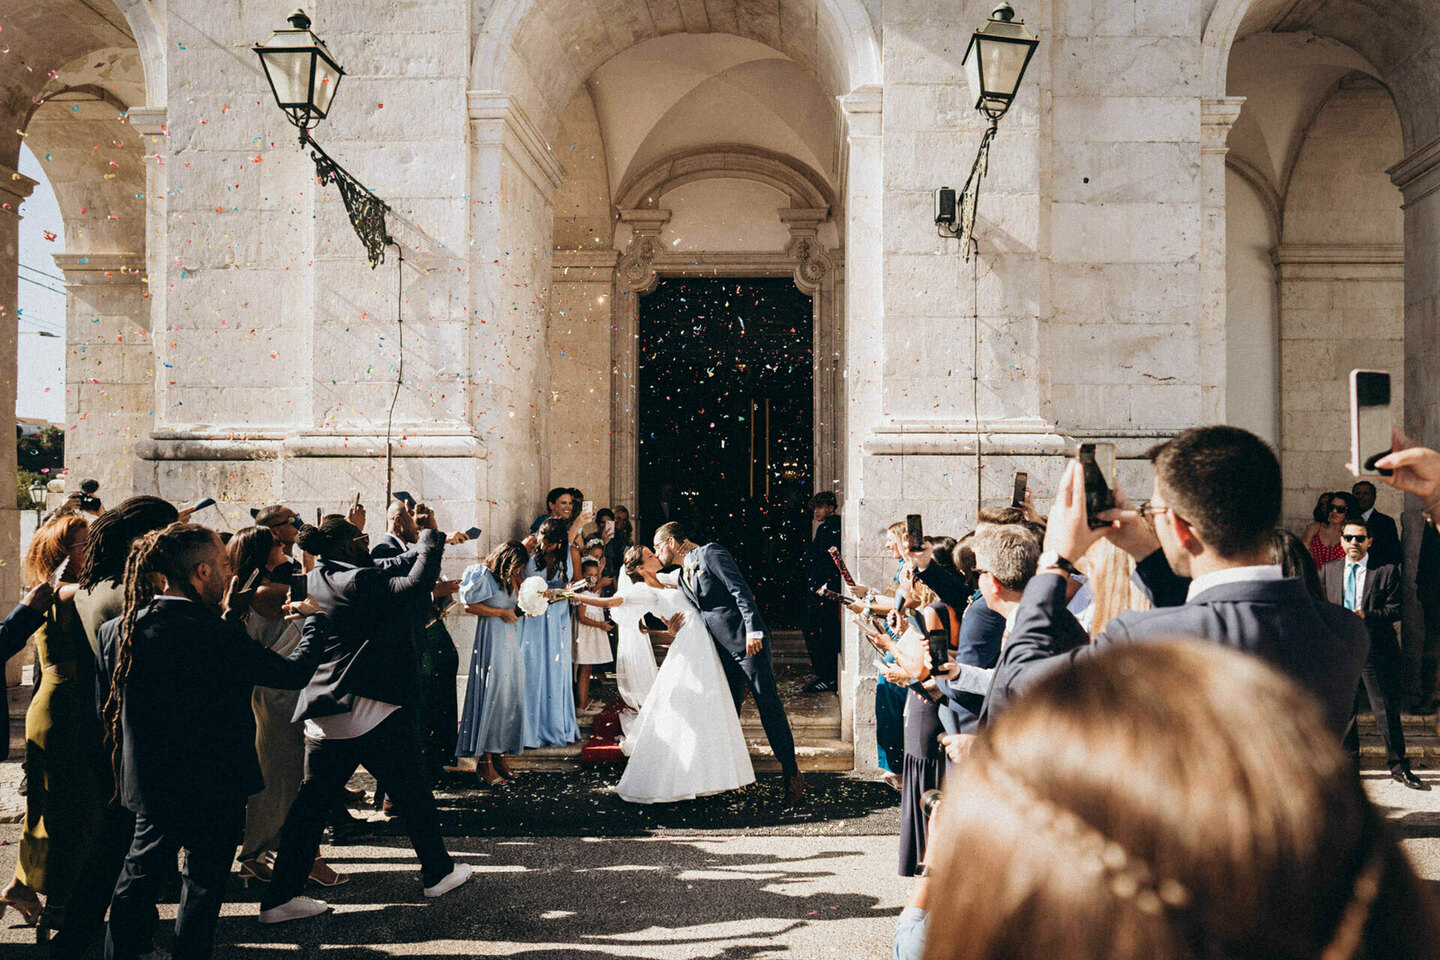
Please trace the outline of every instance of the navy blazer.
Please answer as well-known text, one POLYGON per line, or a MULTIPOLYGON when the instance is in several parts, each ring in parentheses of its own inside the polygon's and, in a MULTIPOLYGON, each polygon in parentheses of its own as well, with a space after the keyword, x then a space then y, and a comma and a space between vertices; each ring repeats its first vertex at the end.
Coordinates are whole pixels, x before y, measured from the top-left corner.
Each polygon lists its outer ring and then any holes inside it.
MULTIPOLYGON (((956 662, 987 669, 995 667, 1001 654, 1003 637, 1006 624, 1003 616, 989 608, 983 596, 975 596, 963 612, 955 656, 956 662)), ((975 733, 978 726, 985 700, 984 696, 961 690, 942 677, 936 677, 937 684, 950 700, 949 709, 958 733, 975 733)))
MULTIPOLYGON (((1401 617, 1401 579, 1398 569, 1392 565, 1381 565, 1374 563, 1372 553, 1361 588, 1361 609, 1365 615, 1363 619, 1372 647, 1377 643, 1388 642, 1393 648, 1397 643, 1394 625, 1401 617)), ((1320 575, 1328 600, 1333 604, 1343 606, 1346 559, 1341 558, 1330 562, 1321 568, 1320 575)))
POLYGON ((824 585, 838 591, 841 585, 841 580, 838 568, 829 552, 831 547, 839 548, 841 544, 841 516, 837 513, 828 517, 819 524, 809 545, 806 554, 811 601, 826 602, 812 593, 818 587, 824 585))
POLYGON ((1377 510, 1372 512, 1367 524, 1373 542, 1369 552, 1370 563, 1380 566, 1392 565, 1398 568, 1402 563, 1403 555, 1399 533, 1394 519, 1377 510))
POLYGON ((1055 628, 1054 605, 1038 602, 1057 594, 1063 598, 1064 578, 1053 574, 1036 575, 1026 590, 1002 663, 1011 662, 1019 674, 1010 680, 1010 693, 1018 692, 1042 676, 1107 643, 1182 638, 1207 640, 1261 656, 1319 698, 1330 727, 1340 737, 1348 726, 1354 698, 1370 640, 1360 618, 1333 605, 1315 602, 1300 579, 1235 582, 1214 586, 1190 601, 1174 604, 1182 586, 1188 591, 1189 580, 1172 573, 1159 550, 1137 565, 1136 579, 1157 604, 1154 610, 1125 612, 1110 622, 1091 646, 1065 651, 1063 632, 1055 628))
MULTIPOLYGON (((322 616, 308 618, 299 643, 287 659, 255 642, 240 625, 225 621, 204 604, 161 596, 139 612, 134 627, 134 656, 121 699, 121 743, 120 798, 126 809, 155 818, 190 820, 211 816, 226 805, 240 803, 265 786, 255 749, 255 724, 251 701, 254 686, 297 690, 309 680, 321 653, 316 637, 325 630, 322 616)), ((100 629, 105 677, 113 676, 120 618, 105 622, 100 629)))
POLYGON ((320 666, 299 697, 293 720, 347 713, 355 695, 399 706, 414 706, 420 694, 413 603, 429 600, 438 579, 444 544, 442 535, 436 530, 422 530, 409 569, 394 571, 322 560, 308 576, 308 592, 330 619, 320 666))
POLYGON ((693 548, 681 564, 679 586, 687 598, 699 611, 712 639, 738 659, 746 657, 746 638, 748 633, 763 633, 765 645, 769 644, 769 631, 749 586, 728 549, 718 544, 712 543, 693 548))
POLYGON ((1065 654, 1089 648, 1089 634, 1067 607, 1067 579, 1057 575, 1035 575, 1026 586, 1012 625, 1009 639, 1001 651, 979 717, 980 725, 987 724, 1006 708, 1011 700, 1043 676, 1071 660, 1065 654), (1044 640, 1042 651, 1036 643, 1042 636, 1044 640))

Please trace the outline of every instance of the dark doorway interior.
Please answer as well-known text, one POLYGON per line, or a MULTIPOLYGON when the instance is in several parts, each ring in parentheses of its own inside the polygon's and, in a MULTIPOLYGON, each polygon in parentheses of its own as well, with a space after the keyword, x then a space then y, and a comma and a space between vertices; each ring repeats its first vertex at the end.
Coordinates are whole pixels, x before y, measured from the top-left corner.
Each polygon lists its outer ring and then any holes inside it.
POLYGON ((640 542, 649 543, 654 530, 669 515, 685 520, 697 544, 713 540, 729 547, 743 568, 771 628, 797 628, 804 603, 805 575, 802 557, 811 533, 806 503, 812 491, 813 451, 812 303, 789 278, 718 279, 664 279, 640 301, 638 354, 640 542))

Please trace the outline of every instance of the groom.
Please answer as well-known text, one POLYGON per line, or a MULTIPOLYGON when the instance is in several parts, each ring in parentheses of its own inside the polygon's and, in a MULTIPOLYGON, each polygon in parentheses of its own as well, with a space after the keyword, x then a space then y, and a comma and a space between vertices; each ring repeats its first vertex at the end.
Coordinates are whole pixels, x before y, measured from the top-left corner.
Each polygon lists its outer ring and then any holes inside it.
POLYGON ((795 758, 793 734, 778 695, 772 667, 768 630, 749 587, 729 551, 716 543, 695 546, 680 523, 672 521, 659 526, 653 537, 654 552, 664 565, 681 564, 680 589, 700 612, 705 625, 718 649, 738 713, 747 684, 755 700, 766 735, 781 766, 786 786, 785 801, 788 806, 800 802, 805 786, 795 758))

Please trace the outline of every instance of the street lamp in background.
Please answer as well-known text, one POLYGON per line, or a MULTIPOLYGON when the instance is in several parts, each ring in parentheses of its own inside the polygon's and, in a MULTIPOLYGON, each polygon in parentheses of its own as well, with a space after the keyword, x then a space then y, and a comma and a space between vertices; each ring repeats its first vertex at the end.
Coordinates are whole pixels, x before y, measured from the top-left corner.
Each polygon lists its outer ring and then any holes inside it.
POLYGON ((974 32, 963 60, 974 108, 987 117, 989 122, 965 186, 958 199, 953 188, 941 187, 935 191, 934 219, 940 235, 960 239, 965 259, 971 256, 974 246, 973 229, 978 200, 979 184, 986 172, 990 144, 998 130, 998 124, 1013 102, 1026 69, 1039 43, 1038 38, 1031 34, 1008 3, 1001 3, 981 29, 974 32))
POLYGON ((301 9, 287 18, 291 28, 276 30, 268 40, 253 47, 261 62, 277 104, 300 133, 300 145, 310 147, 320 184, 334 183, 340 192, 352 225, 366 250, 372 269, 384 260, 384 246, 393 242, 386 228, 385 215, 389 207, 328 155, 310 135, 311 126, 326 118, 344 71, 322 42, 310 29, 311 21, 301 9))

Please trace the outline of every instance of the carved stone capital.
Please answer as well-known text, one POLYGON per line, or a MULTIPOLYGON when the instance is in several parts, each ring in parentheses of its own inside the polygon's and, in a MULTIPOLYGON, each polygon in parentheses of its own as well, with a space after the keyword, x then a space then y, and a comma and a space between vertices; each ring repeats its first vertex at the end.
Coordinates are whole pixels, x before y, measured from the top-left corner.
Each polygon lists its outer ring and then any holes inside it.
POLYGON ((1404 200, 1403 206, 1411 205, 1440 188, 1440 137, 1436 137, 1416 150, 1386 171, 1392 182, 1402 193, 1404 200))
POLYGON ((1201 153, 1223 154, 1228 151, 1228 136, 1231 128, 1239 116, 1246 97, 1234 97, 1212 98, 1201 99, 1201 153))

